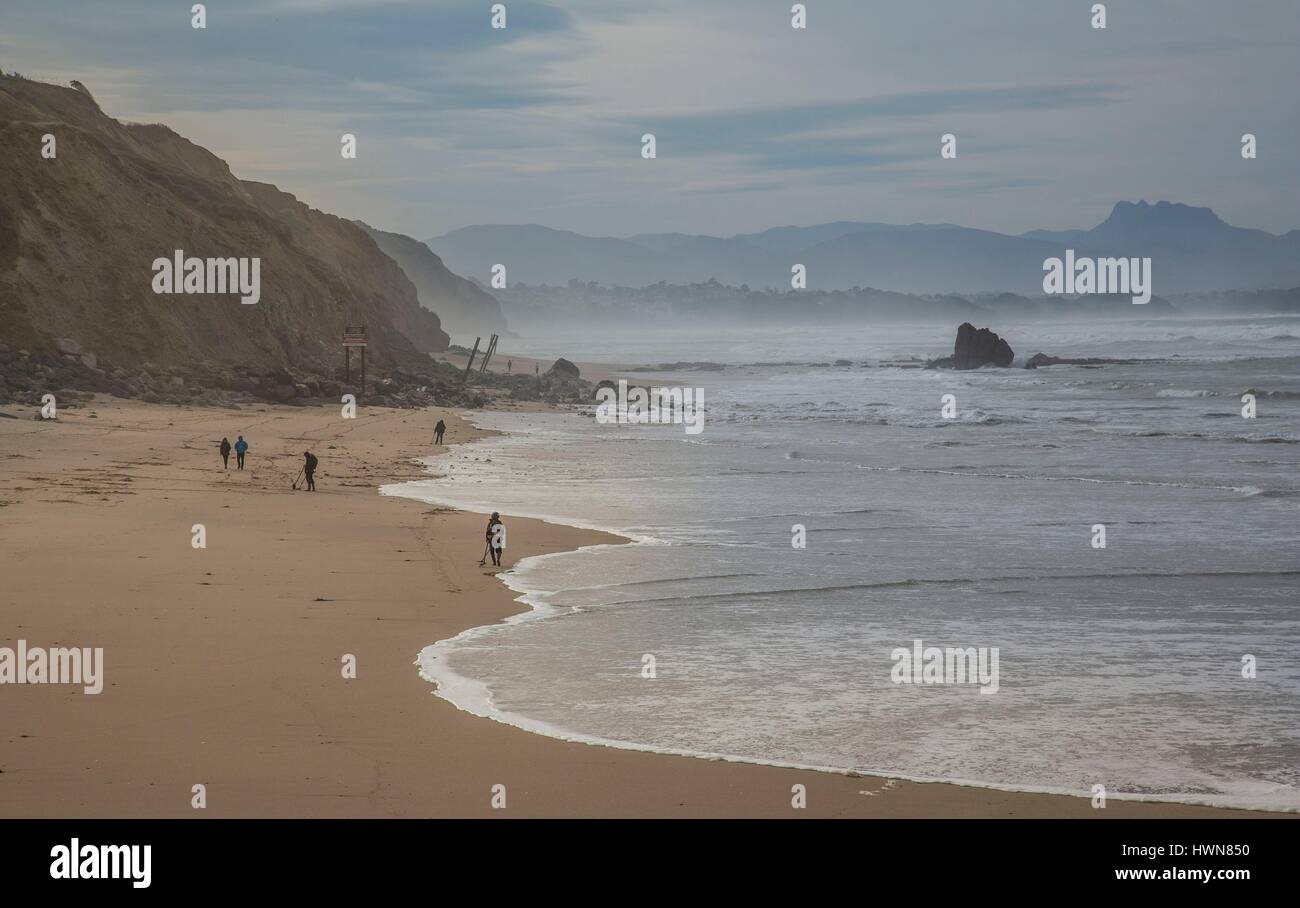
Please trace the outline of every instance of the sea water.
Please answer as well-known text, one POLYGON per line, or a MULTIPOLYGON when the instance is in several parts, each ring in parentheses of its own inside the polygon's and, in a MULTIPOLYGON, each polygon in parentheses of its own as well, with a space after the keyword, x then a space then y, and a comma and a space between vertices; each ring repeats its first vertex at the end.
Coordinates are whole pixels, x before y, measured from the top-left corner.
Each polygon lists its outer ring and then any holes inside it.
POLYGON ((476 413, 475 422, 503 432, 428 461, 437 478, 384 490, 453 506, 614 530, 635 542, 525 559, 501 578, 535 609, 504 624, 476 628, 420 652, 421 672, 464 709, 547 734, 619 746, 1021 789, 1128 797, 1300 810, 1300 364, 1300 318, 1261 318, 999 326, 1019 353, 1132 358, 1137 363, 956 372, 919 369, 919 361, 951 352, 951 326, 547 339, 515 341, 511 351, 601 361, 711 360, 727 364, 721 372, 636 373, 640 383, 682 382, 707 389, 704 432, 691 436, 675 425, 600 425, 587 413, 476 413), (920 639, 925 646, 999 648, 999 690, 989 697, 975 684, 894 684, 891 653, 920 639), (1245 390, 1259 391, 1256 419, 1241 416, 1245 390), (940 414, 946 394, 955 396, 955 419, 940 414), (798 524, 806 528, 806 549, 792 546, 798 524))

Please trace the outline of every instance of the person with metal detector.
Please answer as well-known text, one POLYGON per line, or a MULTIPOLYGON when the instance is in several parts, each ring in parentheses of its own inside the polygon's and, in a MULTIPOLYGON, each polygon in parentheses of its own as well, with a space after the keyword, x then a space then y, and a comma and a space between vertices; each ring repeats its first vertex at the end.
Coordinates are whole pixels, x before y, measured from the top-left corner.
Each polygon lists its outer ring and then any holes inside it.
POLYGON ((304 452, 305 461, 302 471, 305 478, 305 490, 315 492, 314 477, 314 473, 318 465, 318 461, 314 454, 308 451, 304 452))
POLYGON ((480 565, 484 565, 489 554, 491 554, 494 566, 501 567, 501 559, 505 543, 505 528, 498 512, 493 512, 487 526, 485 552, 483 557, 480 561, 480 565))

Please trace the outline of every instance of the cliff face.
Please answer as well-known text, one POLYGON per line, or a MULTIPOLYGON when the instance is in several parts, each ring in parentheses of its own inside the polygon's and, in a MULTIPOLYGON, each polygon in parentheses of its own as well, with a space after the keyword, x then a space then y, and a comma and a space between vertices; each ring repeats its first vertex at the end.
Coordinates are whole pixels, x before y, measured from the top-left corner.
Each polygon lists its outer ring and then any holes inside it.
POLYGON ((382 231, 358 221, 359 225, 373 238, 383 252, 396 261, 417 289, 420 303, 438 314, 444 328, 459 343, 468 345, 477 336, 487 337, 493 333, 506 333, 506 323, 497 300, 474 284, 450 271, 439 257, 425 244, 405 235, 382 231))
POLYGON ((345 325, 364 324, 369 329, 371 362, 378 366, 423 362, 427 352, 446 350, 449 340, 436 315, 419 305, 415 286, 357 224, 313 209, 272 185, 238 180, 222 160, 161 125, 125 125, 105 115, 87 92, 0 75, 0 256, 0 341, 40 357, 59 357, 55 338, 73 340, 103 368, 133 370, 146 363, 203 372, 286 368, 330 375, 342 361, 341 335, 345 325), (197 258, 260 258, 260 300, 248 306, 230 293, 155 294, 153 260, 173 257, 177 249, 197 258), (42 136, 56 136, 57 158, 42 158, 42 136))

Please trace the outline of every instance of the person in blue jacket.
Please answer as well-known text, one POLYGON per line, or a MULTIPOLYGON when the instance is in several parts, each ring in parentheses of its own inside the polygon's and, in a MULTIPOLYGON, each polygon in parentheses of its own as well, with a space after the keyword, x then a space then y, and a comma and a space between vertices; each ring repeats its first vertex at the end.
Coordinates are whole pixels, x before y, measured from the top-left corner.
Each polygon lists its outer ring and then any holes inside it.
POLYGON ((234 447, 237 459, 237 468, 241 470, 245 468, 245 455, 248 449, 248 445, 241 434, 234 447))

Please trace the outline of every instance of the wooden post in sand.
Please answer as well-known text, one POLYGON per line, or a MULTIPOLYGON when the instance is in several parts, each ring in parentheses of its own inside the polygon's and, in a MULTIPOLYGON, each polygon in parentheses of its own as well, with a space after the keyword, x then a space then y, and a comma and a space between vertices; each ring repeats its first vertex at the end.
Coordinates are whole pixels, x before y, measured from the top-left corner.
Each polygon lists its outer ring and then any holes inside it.
POLYGON ((467 380, 473 365, 479 346, 481 340, 481 336, 476 338, 475 344, 470 356, 465 373, 462 378, 463 382, 467 380))
POLYGON ((479 370, 483 374, 488 367, 489 360, 494 355, 498 340, 498 335, 494 333, 491 337, 479 370))

